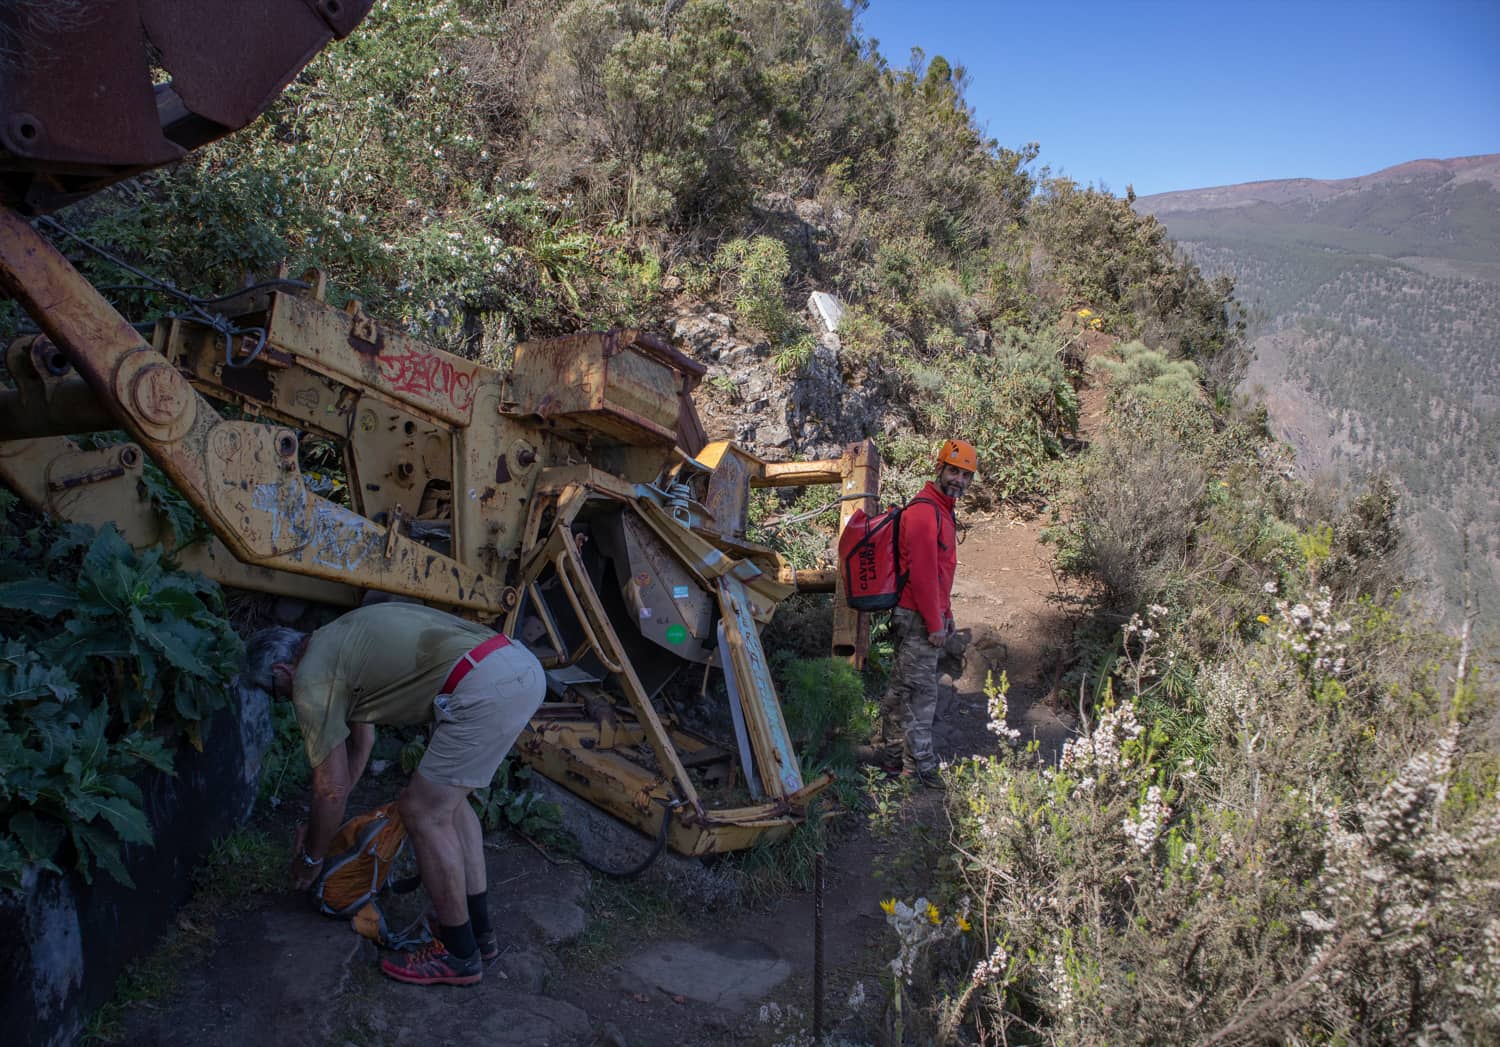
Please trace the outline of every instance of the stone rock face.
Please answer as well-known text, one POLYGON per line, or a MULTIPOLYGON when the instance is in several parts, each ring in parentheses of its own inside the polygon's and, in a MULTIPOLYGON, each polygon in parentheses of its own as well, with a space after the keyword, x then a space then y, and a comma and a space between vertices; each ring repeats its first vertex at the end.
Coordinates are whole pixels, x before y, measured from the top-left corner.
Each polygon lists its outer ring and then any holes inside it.
POLYGON ((5 1019, 4 1041, 48 1046, 74 1043, 88 1014, 110 997, 117 976, 130 961, 144 954, 160 938, 192 891, 192 871, 215 841, 242 822, 255 800, 260 760, 270 736, 269 709, 260 706, 241 717, 233 710, 224 710, 210 723, 202 753, 184 745, 176 752, 174 777, 152 771, 137 779, 144 795, 143 808, 154 835, 154 846, 130 845, 121 848, 121 860, 136 886, 121 885, 100 869, 87 884, 78 875, 28 871, 20 895, 0 895, 0 969, 8 973, 0 989, 0 1013, 5 1019))
POLYGON ((711 440, 732 440, 768 460, 781 461, 795 456, 814 459, 837 458, 845 445, 885 431, 887 402, 884 392, 871 384, 852 386, 845 379, 839 337, 827 326, 842 317, 843 305, 831 295, 816 291, 808 303, 816 315, 812 323, 819 336, 808 362, 798 371, 781 374, 776 365, 776 347, 748 332, 737 331, 730 317, 699 306, 682 311, 670 324, 673 337, 679 347, 710 366, 695 396, 703 426, 711 440))
POLYGON ((731 1010, 742 1009, 780 984, 792 971, 791 964, 764 943, 741 939, 702 944, 678 941, 658 943, 620 963, 620 983, 629 990, 642 991, 660 990, 704 1005, 731 1010))

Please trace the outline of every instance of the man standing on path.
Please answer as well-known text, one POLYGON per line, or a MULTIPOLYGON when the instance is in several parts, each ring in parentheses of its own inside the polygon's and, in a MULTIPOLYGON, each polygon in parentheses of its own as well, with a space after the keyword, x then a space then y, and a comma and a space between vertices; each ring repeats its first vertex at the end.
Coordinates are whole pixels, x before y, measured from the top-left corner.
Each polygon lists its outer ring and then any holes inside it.
POLYGON ((951 610, 951 594, 956 567, 956 503, 966 492, 977 468, 977 454, 970 443, 950 438, 939 451, 936 476, 901 513, 899 529, 900 561, 908 576, 892 620, 897 647, 890 684, 881 704, 881 731, 887 759, 894 765, 898 746, 902 772, 930 787, 941 787, 932 740, 932 727, 938 699, 938 659, 955 628, 951 610))
POLYGON ((292 865, 293 887, 304 891, 317 880, 329 843, 343 820, 346 799, 365 768, 374 740, 374 726, 432 726, 426 753, 397 802, 439 923, 435 940, 418 950, 382 961, 382 970, 392 978, 417 984, 472 984, 481 980, 484 963, 499 955, 488 909, 482 828, 467 799, 471 790, 489 785, 502 759, 543 699, 546 684, 541 666, 527 649, 484 626, 418 604, 393 602, 370 605, 347 613, 310 635, 282 627, 260 631, 248 643, 245 681, 293 702, 313 772, 310 822, 299 828, 292 865))

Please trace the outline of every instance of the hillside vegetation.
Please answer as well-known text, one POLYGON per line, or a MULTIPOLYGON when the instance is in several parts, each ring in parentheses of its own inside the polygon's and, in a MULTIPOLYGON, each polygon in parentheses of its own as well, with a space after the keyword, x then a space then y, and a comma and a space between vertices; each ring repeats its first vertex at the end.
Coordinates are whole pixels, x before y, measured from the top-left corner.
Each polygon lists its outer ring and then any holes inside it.
POLYGON ((1412 163, 1358 179, 1339 182, 1291 181, 1168 194, 1139 200, 1136 207, 1159 217, 1205 271, 1229 273, 1254 316, 1252 382, 1265 385, 1275 428, 1297 448, 1302 467, 1357 484, 1371 475, 1388 474, 1400 484, 1418 558, 1453 621, 1458 617, 1463 591, 1464 539, 1468 538, 1472 585, 1488 619, 1500 608, 1500 503, 1494 478, 1500 474, 1500 357, 1495 351, 1500 249, 1500 156, 1412 163))
MULTIPOLYGON (((1494 671, 1477 639, 1439 633, 1402 602, 1396 492, 1378 483, 1336 508, 1299 484, 1262 411, 1231 396, 1247 357, 1231 281, 1208 281, 1131 202, 1048 175, 1036 145, 996 143, 981 132, 964 98, 964 75, 938 56, 888 68, 838 0, 473 0, 383 0, 361 30, 317 59, 260 123, 168 172, 143 177, 63 216, 70 225, 194 292, 223 293, 251 273, 319 265, 370 310, 454 350, 503 362, 516 339, 613 324, 663 326, 712 308, 766 349, 755 361, 713 362, 708 387, 735 386, 756 366, 858 392, 873 414, 843 417, 847 437, 876 436, 898 492, 917 482, 940 435, 964 434, 981 453, 973 505, 1051 511, 1058 566, 1091 594, 1072 639, 1059 638, 1064 688, 1084 727, 1053 765, 1005 723, 1005 679, 989 688, 997 752, 947 769, 951 835, 885 909, 892 929, 887 1042, 1479 1042, 1500 1036, 1500 821, 1494 671), (1110 390, 1109 418, 1081 450, 1073 439, 1083 369, 1110 390), (809 290, 833 291, 850 306, 836 339, 819 337, 802 312, 809 290)), ((113 291, 134 320, 168 307, 156 294, 113 291)), ((811 557, 828 536, 815 530, 776 538, 811 557)), ((99 284, 136 284, 90 261, 99 284)))

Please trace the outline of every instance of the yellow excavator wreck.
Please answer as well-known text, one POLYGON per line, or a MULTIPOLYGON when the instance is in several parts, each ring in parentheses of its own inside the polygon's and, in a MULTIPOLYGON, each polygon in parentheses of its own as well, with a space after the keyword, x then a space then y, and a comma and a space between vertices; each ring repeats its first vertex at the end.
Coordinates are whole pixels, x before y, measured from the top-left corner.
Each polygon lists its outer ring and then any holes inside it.
MULTIPOLYGON (((548 668, 549 696, 516 747, 521 758, 546 777, 687 856, 736 850, 787 835, 830 779, 808 778, 789 735, 759 633, 780 602, 795 591, 837 592, 837 571, 793 571, 776 552, 746 536, 752 488, 833 484, 843 518, 878 501, 879 460, 870 442, 850 445, 837 460, 772 464, 729 442, 707 442, 691 396, 705 368, 660 337, 630 329, 519 343, 505 371, 430 347, 353 304, 330 306, 322 274, 281 275, 159 321, 147 335, 126 320, 53 243, 70 234, 47 213, 249 123, 326 42, 354 30, 371 2, 288 0, 249 5, 232 0, 116 0, 83 6, 76 19, 39 17, 30 3, 0 13, 0 38, 18 41, 0 76, 0 283, 40 331, 16 339, 4 352, 9 384, 0 388, 0 478, 34 507, 70 521, 115 525, 133 545, 173 545, 180 563, 228 585, 345 607, 386 592, 487 621, 528 643, 548 668), (722 670, 733 737, 709 738, 687 729, 659 692, 680 669, 722 670), (150 503, 142 479, 149 458, 201 516, 212 536, 189 542, 150 503), (316 489, 309 452, 336 449, 344 482, 336 492, 316 489), (121 430, 126 441, 90 447, 82 434, 121 430)), ((834 654, 863 661, 869 623, 835 599, 834 654)))

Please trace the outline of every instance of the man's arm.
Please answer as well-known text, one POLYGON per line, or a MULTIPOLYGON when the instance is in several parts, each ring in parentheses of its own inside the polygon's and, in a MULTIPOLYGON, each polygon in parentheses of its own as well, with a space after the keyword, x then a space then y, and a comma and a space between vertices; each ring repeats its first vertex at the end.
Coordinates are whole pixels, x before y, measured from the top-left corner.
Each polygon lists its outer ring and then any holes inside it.
POLYGON ((348 750, 343 744, 334 748, 326 759, 312 768, 312 800, 309 820, 304 833, 299 831, 300 852, 292 857, 292 885, 299 890, 306 890, 317 877, 328 846, 342 820, 350 785, 348 750), (304 855, 313 862, 304 861, 304 855))
POLYGON ((923 620, 929 642, 934 646, 940 646, 944 643, 946 629, 939 590, 936 565, 938 530, 936 515, 925 504, 909 506, 902 514, 900 536, 903 565, 908 575, 906 584, 912 595, 918 614, 923 620))

